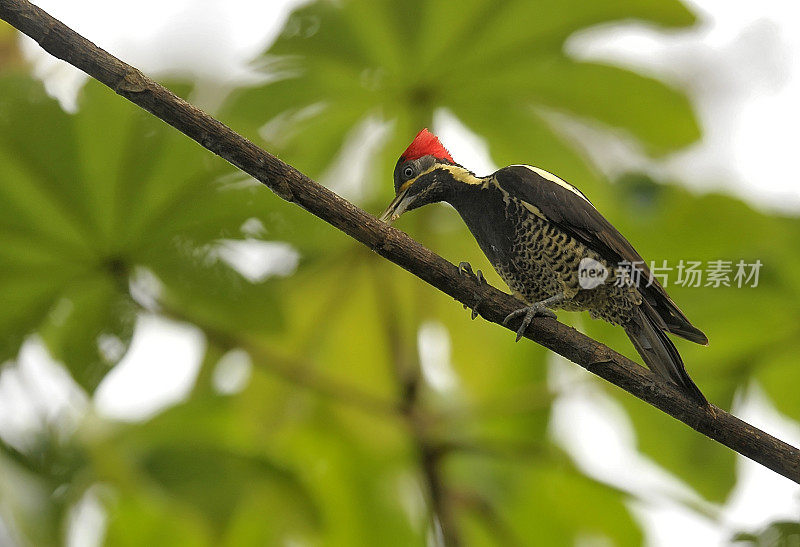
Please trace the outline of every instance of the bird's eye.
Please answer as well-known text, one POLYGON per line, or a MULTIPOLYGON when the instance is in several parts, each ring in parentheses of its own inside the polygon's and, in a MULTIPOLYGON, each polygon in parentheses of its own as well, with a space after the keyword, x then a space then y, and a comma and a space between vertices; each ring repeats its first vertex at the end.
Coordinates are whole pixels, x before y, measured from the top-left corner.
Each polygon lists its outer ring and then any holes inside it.
POLYGON ((414 175, 415 171, 413 167, 409 165, 404 168, 403 172, 403 176, 407 179, 409 179, 414 175))

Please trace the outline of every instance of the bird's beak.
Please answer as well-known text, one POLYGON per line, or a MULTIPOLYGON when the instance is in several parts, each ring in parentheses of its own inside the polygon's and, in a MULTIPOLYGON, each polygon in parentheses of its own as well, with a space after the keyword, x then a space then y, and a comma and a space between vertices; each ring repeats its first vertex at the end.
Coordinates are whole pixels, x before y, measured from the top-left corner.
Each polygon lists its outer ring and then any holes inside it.
POLYGON ((408 188, 396 196, 395 198, 379 218, 381 221, 390 223, 398 219, 408 208, 412 204, 416 197, 415 195, 408 195, 408 188))

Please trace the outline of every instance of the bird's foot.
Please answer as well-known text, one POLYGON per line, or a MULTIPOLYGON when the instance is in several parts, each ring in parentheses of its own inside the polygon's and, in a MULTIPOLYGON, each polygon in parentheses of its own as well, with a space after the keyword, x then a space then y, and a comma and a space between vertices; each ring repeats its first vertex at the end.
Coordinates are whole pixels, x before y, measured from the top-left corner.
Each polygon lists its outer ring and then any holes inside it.
MULTIPOLYGON (((477 280, 479 284, 488 284, 481 270, 474 272, 471 266, 468 262, 463 261, 458 264, 458 270, 461 275, 474 276, 477 280)), ((471 308, 471 319, 474 320, 479 314, 478 308, 482 301, 482 298, 476 294, 474 303, 470 308, 467 304, 463 304, 464 309, 471 308)))
POLYGON ((564 296, 560 294, 514 311, 507 315, 502 324, 506 325, 512 320, 520 316, 524 316, 521 324, 516 333, 516 337, 515 341, 518 342, 523 336, 534 317, 538 316, 556 319, 556 314, 548 307, 559 303, 564 300, 564 296))

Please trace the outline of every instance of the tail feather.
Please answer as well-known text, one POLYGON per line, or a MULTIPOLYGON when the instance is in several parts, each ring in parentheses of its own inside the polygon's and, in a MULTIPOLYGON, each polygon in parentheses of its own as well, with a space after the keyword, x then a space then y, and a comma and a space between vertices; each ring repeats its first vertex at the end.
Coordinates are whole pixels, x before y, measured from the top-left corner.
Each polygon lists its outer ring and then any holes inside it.
POLYGON ((643 290, 642 295, 647 303, 649 316, 656 320, 656 324, 661 326, 664 330, 693 342, 703 345, 708 345, 708 338, 701 330, 694 326, 671 299, 662 286, 655 279, 654 282, 643 290))
MULTIPOLYGON (((702 393, 687 373, 683 362, 676 348, 667 335, 645 311, 640 308, 636 316, 625 328, 627 334, 636 349, 649 369, 675 384, 688 396, 703 406, 708 406, 708 402, 702 393)), ((647 303, 643 302, 642 306, 647 307, 647 303)))

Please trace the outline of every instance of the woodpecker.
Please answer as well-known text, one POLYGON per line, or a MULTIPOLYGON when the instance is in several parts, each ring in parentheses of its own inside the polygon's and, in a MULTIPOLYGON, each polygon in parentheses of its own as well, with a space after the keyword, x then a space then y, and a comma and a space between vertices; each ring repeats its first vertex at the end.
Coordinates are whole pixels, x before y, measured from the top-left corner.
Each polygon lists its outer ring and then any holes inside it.
MULTIPOLYGON (((622 326, 647 366, 653 371, 673 383, 700 405, 708 406, 706 399, 687 373, 683 361, 667 332, 706 346, 708 342, 706 335, 689 321, 650 272, 642 258, 624 236, 598 211, 580 190, 547 171, 527 165, 513 165, 502 168, 490 175, 481 177, 455 162, 436 136, 424 128, 398 159, 394 171, 395 198, 380 218, 391 223, 405 212, 435 202, 447 202, 456 209, 495 269, 515 296, 528 305, 506 316, 504 325, 521 316, 516 340, 520 339, 535 316, 555 317, 553 310, 588 311, 591 316, 622 326), (598 273, 593 279, 584 277, 588 269, 598 273)), ((459 270, 471 272, 469 265, 463 262, 459 270)))

